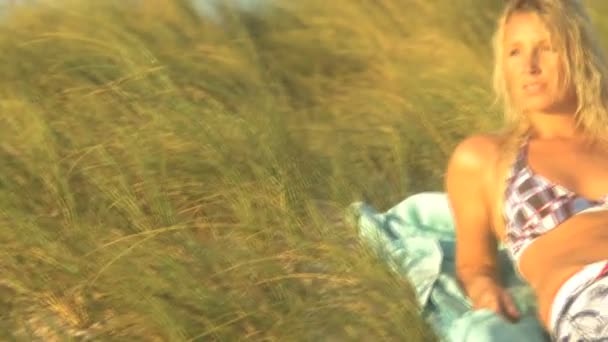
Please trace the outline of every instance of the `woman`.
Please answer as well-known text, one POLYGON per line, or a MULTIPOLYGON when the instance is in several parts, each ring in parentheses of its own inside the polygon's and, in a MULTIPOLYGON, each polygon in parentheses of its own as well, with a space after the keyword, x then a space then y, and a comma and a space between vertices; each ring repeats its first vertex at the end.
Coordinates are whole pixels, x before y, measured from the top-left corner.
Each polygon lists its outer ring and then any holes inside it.
POLYGON ((495 56, 494 85, 499 99, 503 102, 506 120, 505 130, 497 134, 478 135, 467 138, 457 146, 450 160, 446 176, 446 187, 455 220, 457 245, 456 252, 457 274, 463 288, 476 308, 489 308, 514 322, 520 315, 512 299, 501 285, 497 268, 497 243, 502 242, 507 247, 519 272, 536 292, 540 319, 553 337, 560 341, 588 341, 608 337, 608 213, 608 168, 608 90, 606 61, 593 35, 589 19, 580 1, 570 0, 510 0, 499 21, 494 43, 495 56))

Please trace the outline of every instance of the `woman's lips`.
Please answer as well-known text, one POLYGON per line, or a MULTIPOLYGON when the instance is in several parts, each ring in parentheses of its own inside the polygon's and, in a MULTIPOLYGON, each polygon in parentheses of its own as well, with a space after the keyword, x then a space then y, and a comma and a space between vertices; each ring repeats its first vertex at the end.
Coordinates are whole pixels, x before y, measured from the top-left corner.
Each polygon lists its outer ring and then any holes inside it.
POLYGON ((526 94, 532 95, 537 94, 543 91, 545 87, 545 84, 541 82, 530 82, 532 83, 528 83, 523 86, 523 89, 526 94))

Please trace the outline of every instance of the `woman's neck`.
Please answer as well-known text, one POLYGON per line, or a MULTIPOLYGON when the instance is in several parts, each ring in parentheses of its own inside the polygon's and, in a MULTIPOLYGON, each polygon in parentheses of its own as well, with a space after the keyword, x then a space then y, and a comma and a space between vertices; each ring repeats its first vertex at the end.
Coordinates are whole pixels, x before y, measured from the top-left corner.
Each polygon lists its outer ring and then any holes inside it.
POLYGON ((530 113, 528 114, 533 130, 535 138, 546 139, 551 139, 566 140, 584 138, 584 135, 582 131, 578 126, 574 115, 570 113, 530 113))

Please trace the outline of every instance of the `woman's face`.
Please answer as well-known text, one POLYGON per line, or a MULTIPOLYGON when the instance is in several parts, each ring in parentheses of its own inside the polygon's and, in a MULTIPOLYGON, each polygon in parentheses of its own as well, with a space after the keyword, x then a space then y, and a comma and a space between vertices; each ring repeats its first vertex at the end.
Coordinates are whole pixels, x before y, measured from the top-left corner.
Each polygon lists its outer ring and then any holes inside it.
POLYGON ((560 86, 564 74, 561 59, 559 55, 552 45, 550 33, 537 15, 530 12, 518 12, 510 16, 505 28, 505 36, 503 50, 503 61, 504 73, 508 91, 517 108, 525 112, 562 113, 576 107, 576 96, 572 89, 562 90, 560 86))

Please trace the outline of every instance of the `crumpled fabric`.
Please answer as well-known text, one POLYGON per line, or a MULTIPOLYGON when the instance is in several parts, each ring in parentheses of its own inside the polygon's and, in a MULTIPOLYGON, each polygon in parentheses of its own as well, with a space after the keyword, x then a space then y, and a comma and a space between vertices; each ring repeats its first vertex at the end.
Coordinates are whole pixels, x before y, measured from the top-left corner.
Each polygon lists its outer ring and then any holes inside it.
POLYGON ((453 220, 446 194, 439 192, 426 192, 411 196, 382 214, 364 202, 355 202, 348 208, 347 218, 358 230, 361 241, 374 250, 390 269, 410 282, 415 289, 422 317, 429 322, 442 341, 457 342, 487 342, 514 341, 541 342, 550 340, 537 317, 536 300, 532 290, 516 272, 504 246, 499 246, 499 261, 504 285, 512 295, 522 315, 521 319, 515 323, 510 322, 489 310, 473 310, 471 303, 459 286, 455 276, 455 236, 453 220))

